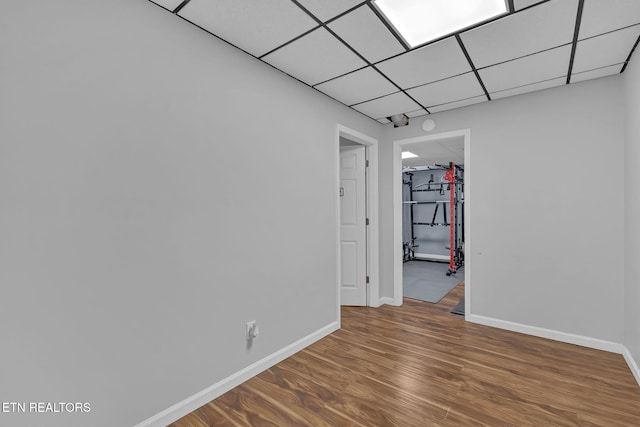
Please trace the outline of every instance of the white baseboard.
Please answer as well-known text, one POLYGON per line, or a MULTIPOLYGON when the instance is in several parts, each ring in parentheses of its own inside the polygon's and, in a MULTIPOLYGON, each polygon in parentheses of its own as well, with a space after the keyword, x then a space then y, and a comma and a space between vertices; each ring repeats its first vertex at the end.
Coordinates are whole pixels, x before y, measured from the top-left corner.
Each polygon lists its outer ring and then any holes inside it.
POLYGON ((395 300, 393 298, 387 297, 383 297, 379 298, 379 305, 385 305, 383 304, 390 305, 398 305, 396 304, 395 304, 395 300))
POLYGON ((636 361, 633 357, 631 353, 625 345, 622 355, 624 356, 624 357, 627 363, 637 382, 639 386, 640 384, 640 369, 636 361))
POLYGON ((464 319, 470 322, 512 331, 563 342, 619 354, 624 354, 625 347, 621 344, 580 335, 562 332, 518 323, 471 314, 467 314, 464 319))
POLYGON ((134 426, 135 427, 164 427, 186 415, 265 370, 271 367, 320 339, 339 329, 339 323, 336 321, 271 354, 222 380, 176 404, 149 418, 134 426))

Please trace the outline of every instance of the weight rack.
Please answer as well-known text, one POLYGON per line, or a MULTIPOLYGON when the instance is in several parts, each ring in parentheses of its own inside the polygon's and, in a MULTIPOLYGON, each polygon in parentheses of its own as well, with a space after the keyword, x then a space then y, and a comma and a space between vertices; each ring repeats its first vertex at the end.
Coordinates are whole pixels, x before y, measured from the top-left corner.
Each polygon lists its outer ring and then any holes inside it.
POLYGON ((435 182, 432 175, 428 183, 416 185, 413 180, 414 174, 409 171, 404 172, 403 185, 409 186, 409 200, 402 203, 410 209, 411 237, 409 242, 403 242, 403 263, 415 259, 415 249, 419 247, 416 243, 415 226, 429 227, 440 226, 449 227, 449 266, 447 276, 454 274, 464 263, 464 205, 463 194, 464 188, 463 167, 450 162, 449 165, 435 165, 428 170, 445 170, 445 182, 435 182), (435 204, 434 212, 430 222, 415 221, 414 207, 425 204, 435 204), (435 201, 416 201, 413 193, 424 192, 433 192, 438 191, 443 198, 435 201), (442 214, 442 220, 437 220, 439 209, 442 214))

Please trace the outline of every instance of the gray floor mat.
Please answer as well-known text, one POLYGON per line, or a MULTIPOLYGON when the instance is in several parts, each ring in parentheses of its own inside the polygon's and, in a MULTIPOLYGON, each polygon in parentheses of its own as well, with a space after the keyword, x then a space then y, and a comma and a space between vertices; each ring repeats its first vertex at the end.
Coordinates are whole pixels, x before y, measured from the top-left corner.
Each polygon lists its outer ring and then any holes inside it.
POLYGON ((403 264, 403 293, 404 297, 411 298, 433 303, 437 303, 459 283, 464 280, 464 273, 463 269, 459 269, 456 274, 449 276, 445 276, 448 269, 448 264, 435 262, 423 261, 410 261, 403 264))
POLYGON ((451 313, 453 314, 462 315, 464 316, 465 314, 465 299, 466 298, 462 297, 456 306, 452 309, 451 313))

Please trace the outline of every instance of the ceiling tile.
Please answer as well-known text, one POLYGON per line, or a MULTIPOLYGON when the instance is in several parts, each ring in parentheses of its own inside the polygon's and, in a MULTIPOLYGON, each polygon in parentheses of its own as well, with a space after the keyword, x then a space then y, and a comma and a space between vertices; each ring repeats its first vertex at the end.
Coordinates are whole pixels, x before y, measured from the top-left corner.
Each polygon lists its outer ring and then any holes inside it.
POLYGON ((409 118, 413 118, 429 114, 426 110, 422 109, 421 109, 414 111, 405 113, 409 118))
POLYGON ((408 150, 412 152, 418 156, 418 158, 403 159, 403 165, 409 167, 426 166, 443 165, 452 162, 460 165, 464 164, 464 138, 461 137, 457 138, 450 138, 428 142, 413 144, 404 147, 408 150))
POLYGON ((532 55, 479 70, 479 73, 486 87, 490 94, 499 91, 555 78, 566 76, 569 64, 571 51, 571 46, 565 46, 532 55))
POLYGON ((316 86, 315 88, 336 99, 347 105, 350 105, 366 101, 398 91, 398 89, 373 68, 368 67, 316 86))
POLYGON ((624 27, 640 23, 640 1, 636 0, 585 0, 580 28, 579 37, 580 40, 624 27))
POLYGON ((429 108, 429 112, 434 113, 449 110, 479 103, 488 101, 486 95, 479 96, 470 98, 454 102, 431 107, 429 108))
POLYGON ((640 34, 640 25, 631 27, 584 40, 577 43, 573 67, 572 72, 577 73, 619 63, 625 62, 634 45, 640 34))
POLYGON ((541 2, 541 0, 514 0, 514 7, 516 11, 523 9, 530 6, 541 2))
POLYGON ((301 4, 318 18, 324 22, 346 11, 362 2, 362 0, 298 0, 300 4, 301 4))
POLYGON ((342 43, 333 36, 324 28, 320 28, 307 35, 264 57, 263 60, 310 85, 314 85, 332 78, 366 66, 365 62, 357 56, 342 43))
POLYGON ((179 15, 236 46, 256 56, 260 56, 307 31, 317 26, 316 22, 290 0, 250 1, 224 0, 211 1, 205 0, 191 0, 179 13, 179 15))
POLYGON ((450 152, 436 142, 434 142, 425 144, 425 147, 421 149, 421 147, 417 144, 410 146, 405 147, 413 153, 424 159, 432 159, 436 158, 440 159, 444 157, 450 156, 450 152))
POLYGON ((474 64, 478 68, 484 67, 538 52, 572 42, 576 18, 578 0, 552 0, 547 3, 513 14, 501 19, 461 34, 461 37, 474 64))
POLYGON ((507 97, 526 93, 550 88, 566 84, 566 77, 562 77, 560 78, 552 79, 509 89, 496 92, 490 94, 493 99, 498 99, 507 97))
POLYGON ((401 114, 410 111, 415 111, 421 107, 402 92, 398 92, 393 94, 380 98, 353 106, 353 108, 374 119, 386 117, 396 114, 401 114))
POLYGON ((401 55, 378 64, 377 67, 397 84, 405 89, 425 84, 471 71, 471 68, 458 43, 454 37, 450 37, 441 41, 401 55))
POLYGON ((425 85, 407 91, 407 93, 423 105, 429 108, 433 106, 452 102, 485 94, 473 71, 465 74, 425 85))
POLYGON ((619 74, 622 68, 623 64, 622 63, 591 70, 572 74, 571 83, 576 83, 582 81, 603 77, 616 74, 619 74))
POLYGON ((400 53, 404 52, 404 48, 368 6, 365 5, 346 15, 332 22, 328 25, 334 32, 346 42, 355 49, 370 62, 374 63, 400 53))
POLYGON ((152 0, 152 2, 164 7, 169 10, 171 11, 175 10, 177 6, 181 4, 183 0, 152 0))

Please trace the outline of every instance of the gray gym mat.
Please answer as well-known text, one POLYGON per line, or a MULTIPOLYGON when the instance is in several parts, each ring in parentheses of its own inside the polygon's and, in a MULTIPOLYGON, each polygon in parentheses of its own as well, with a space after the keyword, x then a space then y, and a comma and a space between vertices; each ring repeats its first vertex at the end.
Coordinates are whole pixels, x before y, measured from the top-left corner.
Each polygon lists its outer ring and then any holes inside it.
POLYGON ((464 280, 464 273, 463 268, 457 270, 457 273, 450 276, 445 276, 448 269, 448 264, 444 263, 424 261, 410 261, 403 264, 403 293, 404 297, 411 298, 433 303, 437 303, 458 284, 464 280))
POLYGON ((464 316, 465 314, 465 297, 462 297, 456 306, 452 309, 451 313, 464 316))

